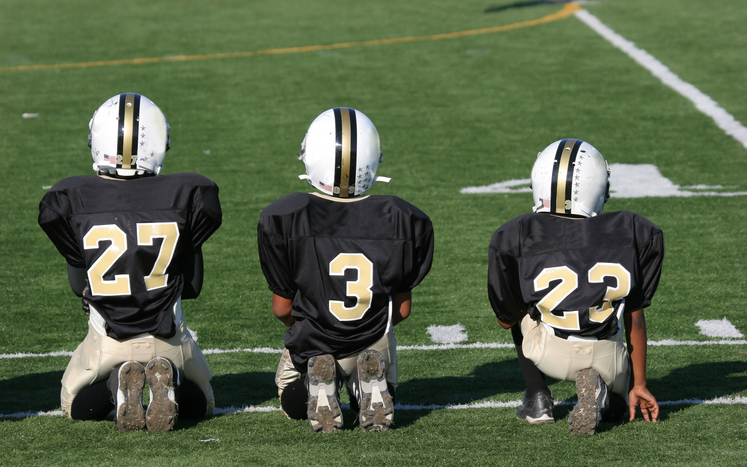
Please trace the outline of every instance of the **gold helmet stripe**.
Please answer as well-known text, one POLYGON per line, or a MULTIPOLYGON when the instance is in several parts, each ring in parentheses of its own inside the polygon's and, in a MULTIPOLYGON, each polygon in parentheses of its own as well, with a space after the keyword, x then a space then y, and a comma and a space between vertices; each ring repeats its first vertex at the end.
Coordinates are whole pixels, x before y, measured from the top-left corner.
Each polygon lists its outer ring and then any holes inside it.
POLYGON ((345 198, 351 195, 354 195, 355 187, 357 136, 357 129, 355 111, 349 108, 336 108, 333 110, 335 118, 335 129, 336 133, 335 138, 336 147, 335 162, 335 177, 333 187, 333 195, 345 198))
POLYGON ((583 141, 575 139, 568 139, 560 141, 556 152, 552 178, 551 198, 551 212, 559 214, 571 214, 572 190, 573 174, 575 161, 578 150, 583 141))
MULTIPOLYGON (((133 156, 137 154, 138 142, 140 100, 141 95, 133 93, 124 93, 120 95, 119 110, 119 128, 117 154, 122 156, 121 164, 121 168, 126 169, 136 168, 136 163, 132 164, 133 156)), ((118 167, 120 165, 118 160, 118 167)))

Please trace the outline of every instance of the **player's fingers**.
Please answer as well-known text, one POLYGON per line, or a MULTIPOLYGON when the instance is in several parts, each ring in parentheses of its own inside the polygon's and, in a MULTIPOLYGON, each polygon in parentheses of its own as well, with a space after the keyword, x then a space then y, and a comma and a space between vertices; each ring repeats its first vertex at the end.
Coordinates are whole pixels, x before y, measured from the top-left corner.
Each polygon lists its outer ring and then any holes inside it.
POLYGON ((656 404, 653 406, 652 415, 652 421, 657 422, 659 419, 659 408, 658 404, 656 404))

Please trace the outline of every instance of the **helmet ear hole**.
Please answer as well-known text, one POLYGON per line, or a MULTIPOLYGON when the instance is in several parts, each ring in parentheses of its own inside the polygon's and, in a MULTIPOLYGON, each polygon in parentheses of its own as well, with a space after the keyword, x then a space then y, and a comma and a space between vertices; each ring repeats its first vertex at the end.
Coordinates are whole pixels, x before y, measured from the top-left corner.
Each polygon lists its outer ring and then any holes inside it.
POLYGON ((610 198, 610 184, 608 179, 606 186, 605 195, 605 204, 610 198))

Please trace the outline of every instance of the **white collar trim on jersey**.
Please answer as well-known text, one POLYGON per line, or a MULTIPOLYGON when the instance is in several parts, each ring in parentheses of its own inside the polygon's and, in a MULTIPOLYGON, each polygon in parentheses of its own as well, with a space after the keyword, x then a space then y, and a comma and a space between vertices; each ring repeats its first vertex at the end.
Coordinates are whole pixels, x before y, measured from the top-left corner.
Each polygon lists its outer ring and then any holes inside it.
POLYGON ((314 195, 323 199, 336 202, 348 203, 355 202, 368 198, 371 195, 366 195, 349 198, 343 198, 335 197, 328 195, 316 192, 312 192, 308 194, 314 195))

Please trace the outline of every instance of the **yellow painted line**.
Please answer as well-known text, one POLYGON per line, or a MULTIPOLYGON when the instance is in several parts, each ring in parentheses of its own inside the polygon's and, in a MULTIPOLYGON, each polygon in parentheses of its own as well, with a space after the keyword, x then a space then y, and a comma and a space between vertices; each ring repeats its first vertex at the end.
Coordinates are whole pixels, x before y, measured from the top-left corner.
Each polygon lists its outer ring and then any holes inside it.
POLYGON ((569 17, 582 8, 577 3, 564 4, 562 10, 538 19, 520 22, 507 25, 483 28, 464 31, 423 36, 408 37, 339 43, 326 45, 316 45, 254 51, 196 55, 183 55, 154 58, 144 58, 61 64, 50 64, 28 65, 0 68, 0 71, 19 71, 99 67, 105 66, 136 65, 156 63, 222 59, 229 58, 242 58, 266 55, 274 55, 311 52, 346 48, 393 44, 422 41, 451 39, 455 38, 501 32, 544 24, 569 17))

